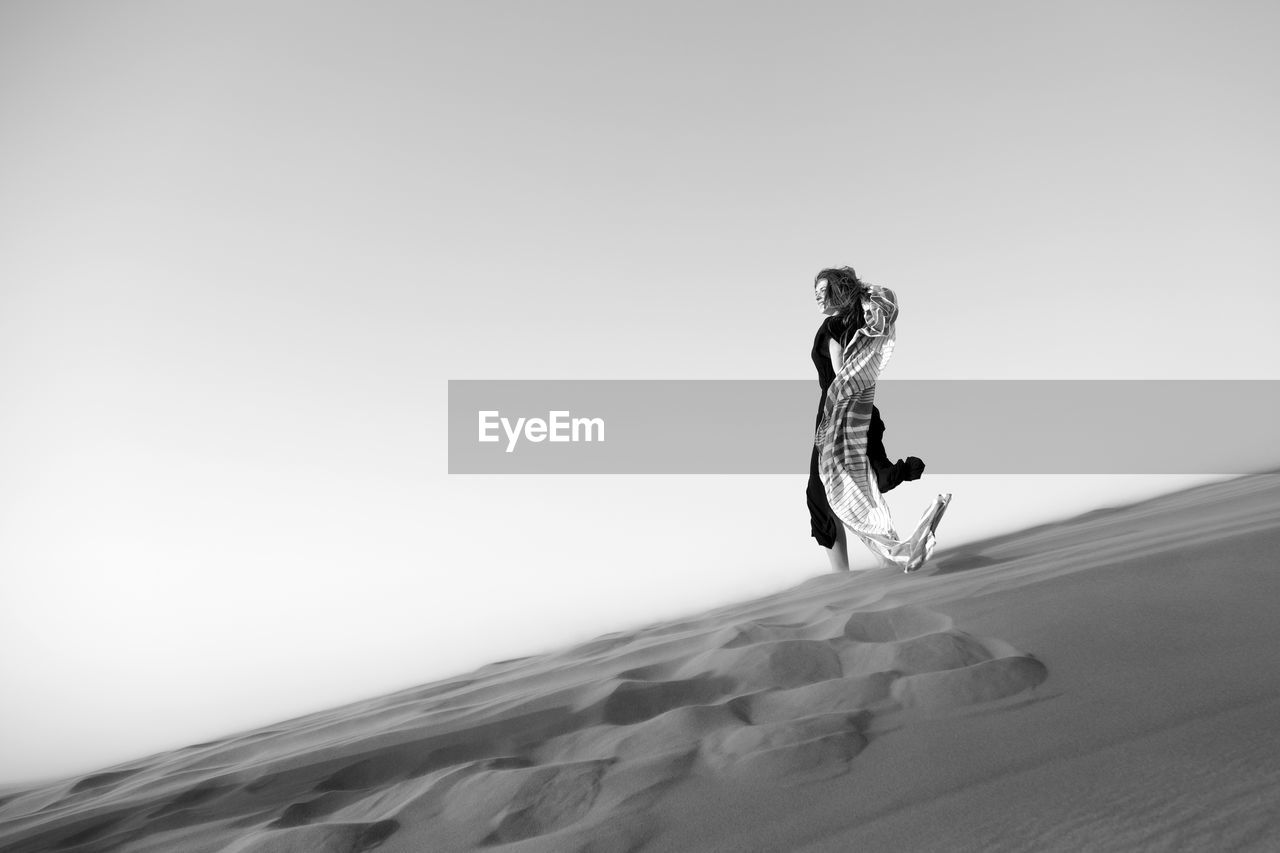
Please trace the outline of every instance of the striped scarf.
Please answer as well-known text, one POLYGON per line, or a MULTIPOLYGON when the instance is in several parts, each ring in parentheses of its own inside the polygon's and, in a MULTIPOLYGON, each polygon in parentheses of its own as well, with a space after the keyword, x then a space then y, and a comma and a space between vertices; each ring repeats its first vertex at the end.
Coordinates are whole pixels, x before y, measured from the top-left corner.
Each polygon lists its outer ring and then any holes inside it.
POLYGON ((868 432, 873 408, 876 381, 891 358, 896 340, 895 324, 900 310, 893 290, 868 284, 862 297, 864 323, 843 347, 843 364, 825 394, 822 419, 815 433, 815 444, 819 449, 819 473, 831 507, 848 531, 859 537, 884 564, 910 571, 920 568, 932 552, 935 540, 930 525, 944 500, 940 497, 926 511, 915 531, 906 540, 899 538, 892 521, 890 510, 879 489, 867 455, 868 432))

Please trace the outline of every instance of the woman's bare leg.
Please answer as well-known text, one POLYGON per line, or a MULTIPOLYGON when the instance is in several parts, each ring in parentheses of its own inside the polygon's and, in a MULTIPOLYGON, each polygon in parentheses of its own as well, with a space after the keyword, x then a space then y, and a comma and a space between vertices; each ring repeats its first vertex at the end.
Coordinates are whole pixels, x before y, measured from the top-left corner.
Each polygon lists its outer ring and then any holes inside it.
POLYGON ((843 523, 837 525, 836 541, 831 548, 827 549, 830 562, 833 571, 850 571, 848 559, 848 545, 846 533, 843 523))

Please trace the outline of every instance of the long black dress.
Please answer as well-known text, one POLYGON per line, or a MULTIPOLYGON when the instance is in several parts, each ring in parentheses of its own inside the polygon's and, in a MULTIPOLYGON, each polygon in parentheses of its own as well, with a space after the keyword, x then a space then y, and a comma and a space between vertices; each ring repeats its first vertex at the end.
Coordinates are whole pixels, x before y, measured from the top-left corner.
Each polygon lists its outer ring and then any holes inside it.
MULTIPOLYGON (((845 314, 828 316, 816 333, 811 353, 812 360, 818 373, 821 392, 815 424, 815 432, 821 422, 826 391, 835 378, 827 342, 830 337, 845 345, 863 322, 861 304, 855 304, 854 308, 845 314)), ((925 465, 917 456, 890 462, 883 444, 884 425, 878 409, 874 405, 868 431, 868 457, 880 491, 884 493, 891 490, 905 480, 918 480, 925 465)), ((819 448, 815 445, 812 451, 809 481, 807 485, 807 499, 811 520, 811 534, 823 547, 830 548, 835 544, 841 523, 832 511, 819 475, 819 448)))

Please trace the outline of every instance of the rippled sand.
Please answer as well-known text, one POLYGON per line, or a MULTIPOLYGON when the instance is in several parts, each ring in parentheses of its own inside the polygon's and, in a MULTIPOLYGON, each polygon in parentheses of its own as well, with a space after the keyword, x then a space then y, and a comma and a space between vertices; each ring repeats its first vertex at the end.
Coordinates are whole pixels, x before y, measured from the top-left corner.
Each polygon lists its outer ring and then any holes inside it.
POLYGON ((494 664, 466 675, 0 797, 0 849, 7 851, 244 851, 316 853, 359 851, 692 851, 1280 849, 1280 731, 1280 616, 1280 476, 1269 474, 1227 480, 942 551, 917 575, 880 571, 821 576, 778 594, 545 655, 494 664))

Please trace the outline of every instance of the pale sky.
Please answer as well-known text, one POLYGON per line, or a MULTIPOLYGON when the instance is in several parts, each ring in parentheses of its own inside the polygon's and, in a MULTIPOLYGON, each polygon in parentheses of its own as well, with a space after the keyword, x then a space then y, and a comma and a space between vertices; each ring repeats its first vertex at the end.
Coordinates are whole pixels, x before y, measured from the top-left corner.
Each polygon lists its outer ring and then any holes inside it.
MULTIPOLYGON (((482 664, 784 588, 826 570, 803 504, 809 448, 798 448, 795 477, 448 477, 444 403, 447 379, 812 379, 813 274, 842 263, 899 294, 898 345, 885 378, 1275 379, 1280 170, 1280 7, 1268 2, 563 3, 6 0, 0 7, 0 677, 0 782, 76 773, 431 680, 482 664)), ((929 478, 891 493, 894 514, 909 528, 937 490, 955 494, 938 546, 1183 485, 1189 478, 929 478)))

